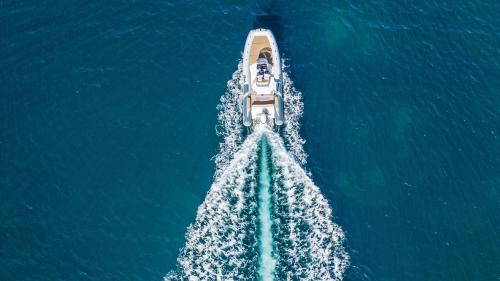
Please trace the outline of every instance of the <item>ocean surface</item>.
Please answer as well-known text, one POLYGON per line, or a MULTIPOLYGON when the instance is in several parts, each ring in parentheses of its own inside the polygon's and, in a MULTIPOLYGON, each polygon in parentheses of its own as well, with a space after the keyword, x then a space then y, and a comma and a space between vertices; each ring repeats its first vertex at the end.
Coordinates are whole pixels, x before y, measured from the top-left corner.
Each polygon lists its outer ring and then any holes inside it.
MULTIPOLYGON (((340 261, 349 261, 332 274, 338 280, 485 280, 500 280, 500 2, 491 0, 395 1, 384 0, 366 1, 20 1, 2 0, 0 10, 0 280, 16 281, 97 280, 162 280, 165 275, 179 272, 179 261, 191 266, 200 252, 214 250, 189 243, 218 217, 197 213, 223 197, 211 191, 222 185, 218 178, 247 179, 250 187, 265 186, 264 194, 241 188, 247 212, 236 218, 249 236, 244 276, 257 278, 275 274, 277 280, 286 279, 288 272, 330 274, 311 257, 304 257, 284 239, 275 242, 269 250, 269 230, 274 236, 288 220, 304 219, 312 228, 298 228, 298 246, 318 221, 337 240, 322 242, 320 249, 331 249, 340 261), (286 62, 293 107, 292 134, 283 131, 283 142, 272 132, 259 139, 239 139, 229 146, 224 133, 231 129, 222 116, 233 113, 221 97, 231 97, 245 40, 249 30, 260 25, 272 28, 286 62), (290 214, 284 200, 289 183, 297 182, 314 197, 294 197, 309 204, 290 203, 297 215, 290 214), (224 174, 233 158, 240 147, 240 158, 248 165, 224 174), (268 267, 263 269, 261 261, 268 259, 268 267)), ((312 241, 303 247, 313 254, 312 241)), ((233 227, 221 220, 221 227, 233 227)), ((234 190, 226 185, 219 190, 234 190)))

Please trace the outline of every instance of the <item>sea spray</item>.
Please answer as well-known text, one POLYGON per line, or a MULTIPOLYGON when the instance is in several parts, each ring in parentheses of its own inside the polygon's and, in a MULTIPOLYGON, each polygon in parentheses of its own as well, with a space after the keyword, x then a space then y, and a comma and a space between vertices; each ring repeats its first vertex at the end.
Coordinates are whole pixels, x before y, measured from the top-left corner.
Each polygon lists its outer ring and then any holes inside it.
POLYGON ((259 268, 258 273, 261 280, 270 281, 274 280, 274 273, 276 262, 273 256, 272 218, 271 217, 271 192, 270 194, 271 182, 270 169, 269 165, 267 141, 265 136, 261 138, 260 145, 259 173, 258 182, 258 206, 259 232, 258 241, 260 257, 259 258, 259 268))

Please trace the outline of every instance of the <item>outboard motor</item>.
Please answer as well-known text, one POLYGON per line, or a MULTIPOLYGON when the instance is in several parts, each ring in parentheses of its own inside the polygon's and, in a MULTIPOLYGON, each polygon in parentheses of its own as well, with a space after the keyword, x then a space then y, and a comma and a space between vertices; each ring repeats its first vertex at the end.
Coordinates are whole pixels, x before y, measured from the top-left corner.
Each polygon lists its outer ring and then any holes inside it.
POLYGON ((259 120, 261 124, 267 124, 269 120, 269 112, 265 107, 262 111, 262 113, 260 115, 260 120, 259 120))

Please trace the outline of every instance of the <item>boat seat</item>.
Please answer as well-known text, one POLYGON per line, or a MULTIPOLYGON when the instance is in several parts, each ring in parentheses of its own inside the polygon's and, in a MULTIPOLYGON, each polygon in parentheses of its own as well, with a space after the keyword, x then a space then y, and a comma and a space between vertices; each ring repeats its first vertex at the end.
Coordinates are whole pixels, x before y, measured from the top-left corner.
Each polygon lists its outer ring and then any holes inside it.
POLYGON ((252 107, 265 107, 269 106, 274 105, 275 102, 274 97, 273 99, 267 100, 254 100, 252 103, 252 107))

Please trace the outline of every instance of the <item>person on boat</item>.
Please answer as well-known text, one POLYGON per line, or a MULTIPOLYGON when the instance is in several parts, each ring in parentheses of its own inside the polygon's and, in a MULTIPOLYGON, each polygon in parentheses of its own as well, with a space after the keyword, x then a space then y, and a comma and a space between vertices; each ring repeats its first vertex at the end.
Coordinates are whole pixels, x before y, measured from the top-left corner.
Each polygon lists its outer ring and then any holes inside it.
POLYGON ((258 68, 257 79, 260 83, 261 82, 268 80, 270 75, 269 76, 269 71, 267 63, 267 59, 263 58, 259 58, 257 61, 257 70, 258 68))

